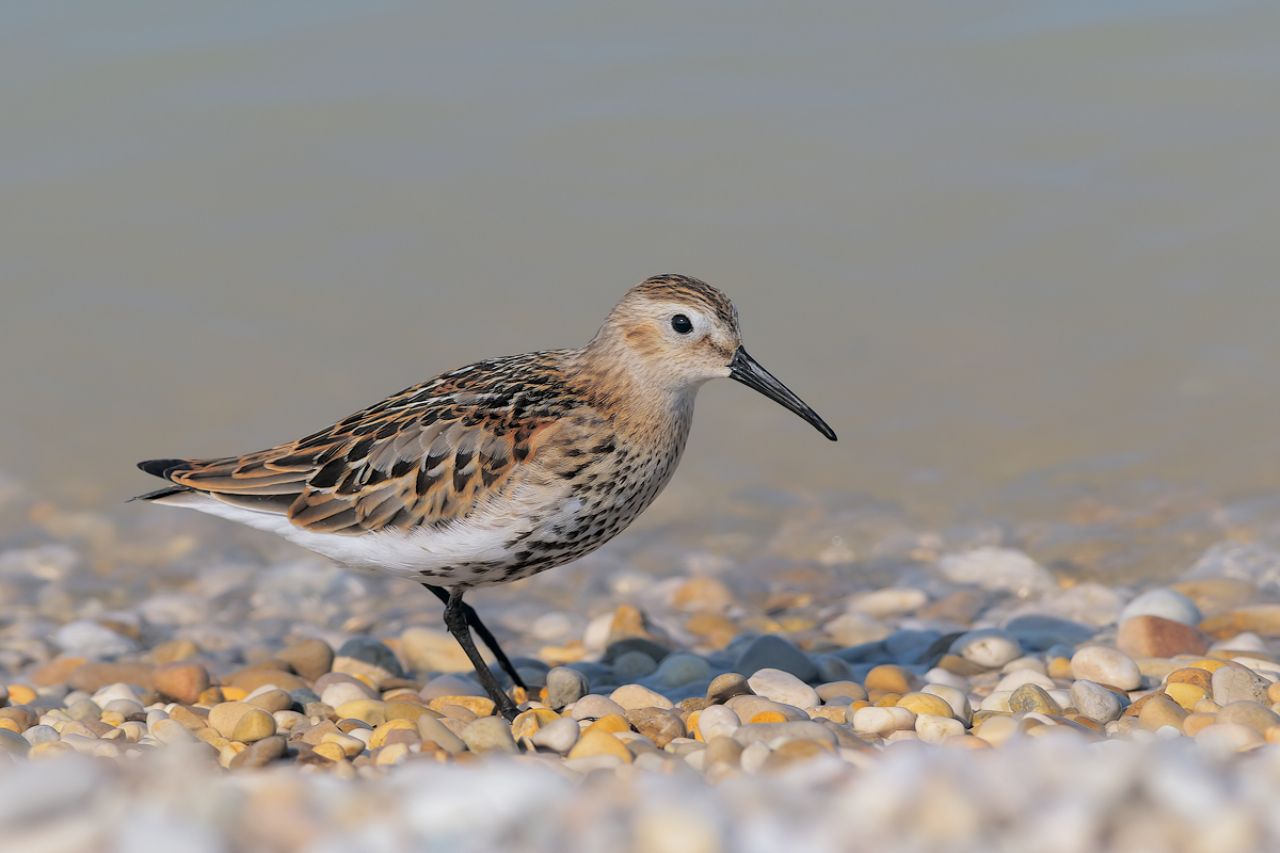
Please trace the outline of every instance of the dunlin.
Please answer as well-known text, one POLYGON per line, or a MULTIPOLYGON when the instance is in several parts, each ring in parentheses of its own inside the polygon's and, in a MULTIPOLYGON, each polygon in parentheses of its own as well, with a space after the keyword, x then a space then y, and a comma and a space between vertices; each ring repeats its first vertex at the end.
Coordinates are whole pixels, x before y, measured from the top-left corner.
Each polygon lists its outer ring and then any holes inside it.
POLYGON ((545 351, 482 361, 409 388, 306 437, 255 453, 214 459, 160 459, 141 462, 139 468, 173 483, 140 499, 199 510, 269 531, 358 571, 390 574, 419 582, 445 603, 444 623, 462 647, 500 712, 510 720, 518 710, 477 651, 469 630, 474 629, 515 684, 524 687, 517 672, 463 596, 470 588, 520 579, 573 560, 610 540, 650 505, 672 476, 687 441, 696 391, 706 380, 728 376, 779 402, 834 442, 836 434, 809 406, 761 366, 742 348, 736 309, 718 289, 688 276, 664 275, 648 279, 627 292, 589 343, 580 348, 545 351))

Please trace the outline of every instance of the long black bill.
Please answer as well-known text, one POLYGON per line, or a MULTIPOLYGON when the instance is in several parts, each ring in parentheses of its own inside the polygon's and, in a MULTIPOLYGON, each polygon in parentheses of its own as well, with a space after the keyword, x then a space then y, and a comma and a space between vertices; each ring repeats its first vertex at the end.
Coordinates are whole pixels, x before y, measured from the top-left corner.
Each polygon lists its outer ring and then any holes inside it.
POLYGON ((729 366, 731 378, 763 394, 801 417, 813 426, 829 440, 836 441, 837 435, 826 422, 794 393, 749 355, 745 349, 739 346, 729 366))

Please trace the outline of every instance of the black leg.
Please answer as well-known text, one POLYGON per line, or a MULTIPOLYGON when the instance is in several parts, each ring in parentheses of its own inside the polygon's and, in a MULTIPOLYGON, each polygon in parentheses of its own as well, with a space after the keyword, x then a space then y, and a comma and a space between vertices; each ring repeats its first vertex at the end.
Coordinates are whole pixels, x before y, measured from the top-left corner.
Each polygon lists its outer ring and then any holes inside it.
POLYGON ((472 639, 467 618, 462 600, 462 590, 456 588, 449 593, 444 613, 444 620, 447 628, 458 642, 470 660, 482 685, 492 698, 503 717, 510 721, 518 714, 518 710, 512 700, 501 688, 493 674, 483 660, 472 639))
MULTIPOLYGON (((514 666, 501 648, 491 631, 485 626, 472 606, 465 603, 461 605, 469 625, 495 657, 500 667, 517 687, 528 689, 518 674, 514 666)), ((423 586, 439 599, 442 603, 449 604, 449 591, 441 587, 424 583, 423 586)))

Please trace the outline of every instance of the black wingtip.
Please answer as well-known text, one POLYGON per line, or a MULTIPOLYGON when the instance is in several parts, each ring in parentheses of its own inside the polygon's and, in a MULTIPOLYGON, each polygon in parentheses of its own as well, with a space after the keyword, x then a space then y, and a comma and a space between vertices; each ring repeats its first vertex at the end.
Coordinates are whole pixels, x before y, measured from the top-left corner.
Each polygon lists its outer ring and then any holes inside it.
POLYGON ((153 501, 177 494, 192 491, 184 486, 174 486, 172 487, 164 488, 129 498, 126 502, 141 501, 153 501))
POLYGON ((136 467, 149 474, 163 478, 168 478, 169 473, 188 464, 186 460, 178 459, 152 459, 138 462, 136 467))

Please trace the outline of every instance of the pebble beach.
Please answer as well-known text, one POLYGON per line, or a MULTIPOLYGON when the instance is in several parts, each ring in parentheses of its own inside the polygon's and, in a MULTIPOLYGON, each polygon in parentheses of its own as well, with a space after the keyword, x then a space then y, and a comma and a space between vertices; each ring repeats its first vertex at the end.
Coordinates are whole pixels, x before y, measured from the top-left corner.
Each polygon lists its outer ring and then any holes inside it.
POLYGON ((1058 522, 931 528, 878 505, 832 514, 821 500, 744 495, 733 515, 707 510, 705 523, 683 523, 678 499, 662 523, 578 563, 474 599, 530 685, 514 724, 496 716, 425 592, 410 585, 360 576, 250 532, 174 512, 86 511, 27 501, 10 488, 0 558, 0 753, 0 832, 18 850, 157 849, 180 838, 185 848, 543 850, 1094 849, 1249 850, 1280 846, 1280 551, 1265 507, 1180 504, 1176 514, 1185 552, 1156 580, 1124 579, 1114 566, 1145 552, 1151 519, 1139 511, 1081 510, 1058 522))

